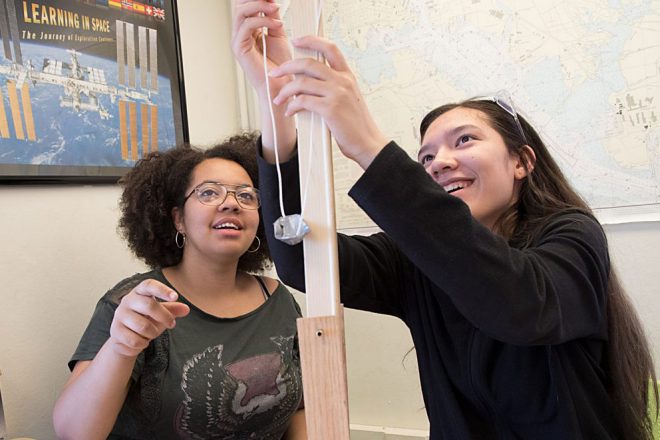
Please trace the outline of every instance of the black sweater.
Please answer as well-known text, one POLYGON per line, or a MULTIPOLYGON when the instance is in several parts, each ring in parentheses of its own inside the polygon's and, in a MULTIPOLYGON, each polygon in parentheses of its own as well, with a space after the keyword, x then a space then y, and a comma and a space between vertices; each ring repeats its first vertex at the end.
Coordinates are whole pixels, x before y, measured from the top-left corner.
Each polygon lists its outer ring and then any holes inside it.
MULTIPOLYGON (((448 194, 415 162, 393 142, 380 153, 351 190, 349 194, 384 232, 367 237, 338 235, 341 300, 347 307, 397 316, 409 326, 416 350, 423 394, 433 440, 488 439, 608 440, 618 438, 618 426, 609 394, 605 354, 607 339, 606 297, 609 263, 606 238, 600 224, 588 215, 575 212, 557 215, 550 219, 531 247, 519 250, 475 221, 464 202, 448 194)), ((278 273, 284 282, 304 292, 303 245, 290 246, 274 239, 271 225, 279 216, 276 169, 260 158, 259 163, 265 230, 278 273)), ((300 212, 297 158, 282 165, 286 213, 300 212)))

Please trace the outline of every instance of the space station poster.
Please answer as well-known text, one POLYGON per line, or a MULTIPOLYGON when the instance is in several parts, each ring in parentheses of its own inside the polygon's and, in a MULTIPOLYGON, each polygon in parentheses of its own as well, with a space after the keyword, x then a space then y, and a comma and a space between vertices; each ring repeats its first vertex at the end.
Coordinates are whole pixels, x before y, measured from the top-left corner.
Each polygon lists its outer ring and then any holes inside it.
POLYGON ((182 69, 175 0, 41 0, 0 0, 0 173, 0 182, 114 181, 145 155, 170 148, 188 140, 182 69))

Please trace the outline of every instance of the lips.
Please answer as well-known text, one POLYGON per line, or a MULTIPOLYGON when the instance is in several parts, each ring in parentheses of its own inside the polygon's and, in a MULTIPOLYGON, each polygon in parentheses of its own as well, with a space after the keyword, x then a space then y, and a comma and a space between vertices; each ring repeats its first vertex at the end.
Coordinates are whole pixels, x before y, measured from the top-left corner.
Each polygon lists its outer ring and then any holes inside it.
POLYGON ((243 229, 243 225, 238 219, 232 218, 223 218, 212 225, 213 229, 218 230, 234 230, 239 231, 243 229))
POLYGON ((229 229, 240 230, 240 228, 235 224, 230 222, 226 222, 221 224, 213 226, 214 229, 229 229))
POLYGON ((473 181, 465 179, 452 179, 451 181, 441 182, 440 184, 447 193, 451 194, 458 191, 468 187, 472 185, 473 181))

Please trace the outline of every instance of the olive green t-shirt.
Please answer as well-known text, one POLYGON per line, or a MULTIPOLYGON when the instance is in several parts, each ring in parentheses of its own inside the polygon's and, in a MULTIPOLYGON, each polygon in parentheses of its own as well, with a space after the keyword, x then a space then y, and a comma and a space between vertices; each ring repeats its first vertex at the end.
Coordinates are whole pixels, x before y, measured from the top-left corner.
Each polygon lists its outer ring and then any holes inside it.
MULTIPOLYGON (((190 314, 177 320, 177 325, 154 340, 138 357, 133 372, 129 392, 109 439, 258 439, 262 440, 281 439, 293 414, 301 406, 302 386, 296 325, 300 310, 292 295, 283 285, 279 285, 260 307, 244 315, 234 318, 220 318, 207 314, 188 302, 181 292, 178 300, 191 306, 190 314)), ((152 278, 171 286, 158 269, 122 281, 99 300, 91 320, 69 364, 72 369, 77 360, 92 360, 109 337, 110 324, 121 298, 144 279, 152 278)))

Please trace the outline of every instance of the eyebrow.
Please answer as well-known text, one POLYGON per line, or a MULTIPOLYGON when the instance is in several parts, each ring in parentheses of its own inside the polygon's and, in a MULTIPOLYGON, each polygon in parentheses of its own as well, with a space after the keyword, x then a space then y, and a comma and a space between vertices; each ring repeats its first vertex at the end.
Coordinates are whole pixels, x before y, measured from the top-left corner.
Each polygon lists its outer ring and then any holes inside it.
MULTIPOLYGON (((465 124, 453 128, 442 134, 443 137, 454 136, 459 133, 467 129, 477 130, 481 131, 482 129, 476 125, 470 124, 465 124)), ((420 155, 433 146, 430 144, 425 144, 421 146, 417 155, 419 161, 420 155)))
POLYGON ((202 181, 199 185, 206 183, 216 184, 232 186, 249 186, 251 187, 252 185, 248 183, 241 183, 237 184, 227 183, 216 180, 207 180, 209 179, 202 181))
POLYGON ((211 180, 207 179, 199 183, 193 187, 193 190, 204 184, 215 184, 226 185, 235 187, 240 188, 249 188, 258 189, 253 185, 248 183, 232 184, 228 183, 220 182, 216 180, 211 180))

